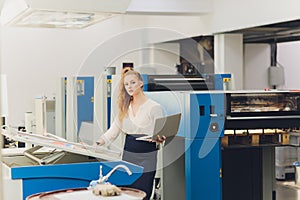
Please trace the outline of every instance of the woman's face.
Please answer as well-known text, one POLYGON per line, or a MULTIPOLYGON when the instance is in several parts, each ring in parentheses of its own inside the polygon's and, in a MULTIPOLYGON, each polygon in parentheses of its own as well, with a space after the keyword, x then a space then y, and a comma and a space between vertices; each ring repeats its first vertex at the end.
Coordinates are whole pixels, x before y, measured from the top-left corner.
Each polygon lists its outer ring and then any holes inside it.
POLYGON ((125 89, 130 96, 134 96, 132 95, 136 94, 141 91, 141 88, 143 84, 142 81, 140 81, 136 75, 132 74, 125 76, 124 79, 124 85, 125 89))

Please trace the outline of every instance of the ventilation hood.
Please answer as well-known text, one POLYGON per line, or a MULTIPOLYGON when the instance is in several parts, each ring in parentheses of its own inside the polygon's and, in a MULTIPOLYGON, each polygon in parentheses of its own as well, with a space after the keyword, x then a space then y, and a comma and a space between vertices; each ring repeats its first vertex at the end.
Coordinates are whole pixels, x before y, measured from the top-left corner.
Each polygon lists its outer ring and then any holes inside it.
POLYGON ((15 17, 9 24, 14 26, 33 27, 63 28, 83 28, 90 25, 95 23, 109 18, 117 14, 125 13, 131 1, 132 0, 25 0, 27 7, 24 11, 15 17))

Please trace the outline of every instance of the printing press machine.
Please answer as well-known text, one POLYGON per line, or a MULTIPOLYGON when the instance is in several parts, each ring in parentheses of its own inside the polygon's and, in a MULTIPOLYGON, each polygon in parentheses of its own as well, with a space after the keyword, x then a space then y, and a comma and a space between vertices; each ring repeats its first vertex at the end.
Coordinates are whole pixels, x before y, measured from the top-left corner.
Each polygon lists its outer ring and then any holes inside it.
POLYGON ((113 151, 102 147, 98 147, 90 146, 85 144, 70 142, 49 133, 41 135, 18 131, 14 129, 6 127, 1 129, 2 134, 11 139, 35 145, 31 148, 20 148, 2 149, 3 188, 4 200, 25 200, 29 195, 45 192, 66 189, 83 188, 87 188, 90 182, 99 179, 101 174, 108 176, 108 182, 118 186, 130 185, 141 176, 143 169, 142 167, 120 160, 120 152, 113 151))
MULTIPOLYGON (((158 170, 161 180, 161 200, 168 200, 180 199, 193 200, 203 199, 208 200, 272 200, 277 198, 274 188, 275 172, 275 154, 274 150, 276 146, 289 145, 289 138, 290 132, 298 129, 300 122, 299 101, 300 91, 218 91, 216 85, 224 85, 212 76, 153 75, 143 75, 145 94, 162 105, 166 114, 182 113, 181 123, 176 137, 168 139, 159 154, 158 170)), ((108 94, 108 106, 113 101, 108 94)), ((119 83, 115 79, 108 83, 119 83)))
POLYGON ((146 95, 160 103, 164 107, 167 114, 182 113, 181 124, 177 136, 166 141, 165 146, 162 150, 162 160, 160 168, 162 172, 162 200, 180 199, 195 200, 201 199, 212 200, 220 199, 227 200, 276 200, 275 184, 275 147, 282 146, 290 146, 289 137, 291 132, 295 133, 299 129, 300 121, 300 91, 159 91, 154 92, 147 92, 146 95))
POLYGON ((278 165, 278 159, 277 148, 298 148, 293 146, 290 139, 292 135, 297 136, 300 124, 300 91, 242 91, 240 92, 232 92, 226 93, 226 115, 224 128, 225 130, 225 136, 222 140, 222 144, 223 148, 222 152, 223 188, 223 199, 260 199, 267 200, 276 199, 275 183, 278 165))
MULTIPOLYGON (((164 109, 166 115, 182 113, 181 120, 177 137, 168 139, 163 147, 158 154, 158 161, 155 186, 154 199, 170 200, 179 199, 195 200, 202 199, 221 199, 221 184, 220 139, 223 133, 224 115, 224 91, 212 93, 206 91, 216 89, 215 75, 199 75, 195 76, 185 75, 143 75, 145 95, 160 103, 164 109), (198 130, 198 123, 194 123, 201 118, 205 123, 203 130, 198 130), (209 125, 211 125, 211 129, 209 136, 205 137, 209 125), (200 168, 212 168, 208 173, 206 170, 201 171, 200 168), (201 116, 199 116, 199 104, 201 104, 201 116), (204 146, 204 147, 199 155, 199 147, 204 146), (200 159, 193 158, 200 156, 204 158, 200 159), (201 193, 195 192, 202 188, 201 193), (212 113, 208 113, 211 107, 212 113), (212 102, 214 106, 210 106, 212 102), (191 110, 196 112, 190 112, 191 110), (204 90, 204 92, 199 91, 204 90)), ((108 88, 114 88, 113 84, 119 84, 118 75, 108 76, 108 88)), ((117 98, 108 94, 108 110, 110 110, 117 98)), ((219 77, 218 80, 223 81, 223 78, 219 77)), ((223 85, 221 83, 216 85, 223 85)))

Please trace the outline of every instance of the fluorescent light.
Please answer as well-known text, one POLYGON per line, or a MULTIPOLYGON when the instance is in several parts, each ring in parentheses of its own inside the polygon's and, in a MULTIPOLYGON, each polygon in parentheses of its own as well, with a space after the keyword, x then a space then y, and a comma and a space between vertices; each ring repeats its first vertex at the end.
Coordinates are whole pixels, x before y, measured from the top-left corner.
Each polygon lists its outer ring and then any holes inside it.
POLYGON ((38 10, 32 9, 28 9, 12 21, 9 25, 24 27, 34 27, 57 28, 72 28, 77 29, 86 27, 95 23, 109 18, 115 15, 111 13, 103 13, 81 12, 60 11, 38 10))
POLYGON ((9 25, 25 27, 36 27, 59 28, 83 28, 100 21, 110 18, 116 14, 125 13, 131 1, 132 0, 25 0, 25 10, 17 15, 9 24, 9 25))
POLYGON ((66 11, 71 11, 90 12, 121 13, 125 13, 131 1, 132 0, 25 0, 25 1, 29 8, 32 8, 40 10, 45 10, 66 11))

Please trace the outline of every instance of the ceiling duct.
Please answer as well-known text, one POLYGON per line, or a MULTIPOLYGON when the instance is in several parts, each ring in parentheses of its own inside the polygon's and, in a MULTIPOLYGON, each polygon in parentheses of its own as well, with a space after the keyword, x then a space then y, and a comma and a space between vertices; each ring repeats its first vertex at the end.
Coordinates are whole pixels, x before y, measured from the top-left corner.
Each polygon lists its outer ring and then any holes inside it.
POLYGON ((14 18, 10 23, 10 25, 28 27, 36 27, 59 28, 83 28, 95 23, 111 17, 116 14, 120 14, 125 13, 131 1, 132 0, 25 0, 27 5, 27 9, 23 12, 14 18))

